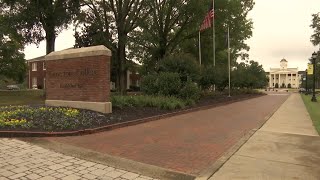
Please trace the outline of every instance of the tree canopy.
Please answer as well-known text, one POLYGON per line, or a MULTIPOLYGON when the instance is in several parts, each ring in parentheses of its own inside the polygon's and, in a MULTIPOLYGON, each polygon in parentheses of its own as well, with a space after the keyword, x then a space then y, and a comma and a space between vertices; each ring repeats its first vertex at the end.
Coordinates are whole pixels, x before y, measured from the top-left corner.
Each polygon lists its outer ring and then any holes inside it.
POLYGON ((0 0, 0 7, 1 11, 0 14, 7 17, 10 22, 10 26, 15 28, 23 36, 25 43, 33 43, 38 44, 45 39, 47 44, 46 49, 47 54, 55 50, 55 40, 57 35, 64 29, 68 27, 68 26, 75 16, 79 9, 80 4, 80 0, 0 0))
POLYGON ((320 45, 320 13, 317 13, 312 15, 313 19, 312 20, 312 24, 309 26, 314 30, 314 34, 310 37, 312 38, 310 39, 314 46, 319 45, 320 45))
POLYGON ((148 13, 147 4, 148 0, 109 0, 111 1, 103 0, 99 1, 89 0, 84 0, 85 7, 82 11, 78 19, 77 31, 75 35, 76 39, 76 46, 79 47, 102 44, 109 48, 113 52, 112 65, 113 69, 112 72, 115 76, 117 87, 120 87, 122 94, 126 89, 126 72, 128 63, 126 50, 128 42, 128 36, 138 25, 138 21, 143 21, 148 13))
POLYGON ((174 52, 179 46, 182 43, 187 39, 196 37, 199 23, 201 20, 204 13, 203 6, 196 0, 152 0, 148 2, 148 7, 151 11, 144 21, 140 21, 139 26, 134 33, 131 34, 130 48, 131 55, 141 62, 148 63, 151 61, 156 62, 162 59, 167 55, 174 52))
POLYGON ((17 32, 10 28, 6 22, 4 17, 0 15, 0 24, 3 26, 0 26, 0 76, 2 76, 15 80, 15 81, 22 82, 25 76, 26 68, 25 60, 24 58, 24 54, 20 51, 24 48, 23 47, 22 39, 17 32))
MULTIPOLYGON (((198 36, 199 28, 212 2, 211 0, 207 0, 203 3, 199 3, 198 0, 112 0, 109 1, 105 0, 98 1, 90 0, 84 0, 85 7, 78 16, 75 35, 77 47, 82 47, 102 44, 109 48, 113 53, 112 62, 112 79, 122 91, 125 90, 126 80, 125 74, 128 66, 132 60, 138 61, 146 67, 141 69, 152 71, 158 71, 161 64, 159 62, 172 54, 179 53, 187 53, 194 57, 198 57, 198 36)), ((226 39, 227 25, 231 30, 232 57, 234 66, 237 58, 241 57, 244 59, 248 57, 245 51, 250 50, 245 41, 252 36, 252 22, 247 16, 255 4, 253 0, 234 0, 230 1, 220 0, 216 0, 215 17, 217 61, 225 66, 227 62, 226 43, 226 39)), ((212 28, 202 33, 202 44, 203 64, 208 65, 212 64, 212 56, 213 52, 212 43, 212 28)))

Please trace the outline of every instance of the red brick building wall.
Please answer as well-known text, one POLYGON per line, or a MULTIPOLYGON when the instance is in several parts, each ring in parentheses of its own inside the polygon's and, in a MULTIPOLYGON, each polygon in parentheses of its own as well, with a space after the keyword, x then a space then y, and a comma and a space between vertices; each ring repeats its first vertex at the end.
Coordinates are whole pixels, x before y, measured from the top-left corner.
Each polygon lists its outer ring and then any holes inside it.
POLYGON ((36 87, 39 89, 44 89, 45 87, 46 70, 44 64, 45 63, 44 59, 40 60, 29 60, 27 64, 28 64, 28 88, 31 89, 32 89, 34 84, 33 85, 33 80, 36 79, 36 87), (32 64, 36 64, 36 71, 32 69, 32 64))

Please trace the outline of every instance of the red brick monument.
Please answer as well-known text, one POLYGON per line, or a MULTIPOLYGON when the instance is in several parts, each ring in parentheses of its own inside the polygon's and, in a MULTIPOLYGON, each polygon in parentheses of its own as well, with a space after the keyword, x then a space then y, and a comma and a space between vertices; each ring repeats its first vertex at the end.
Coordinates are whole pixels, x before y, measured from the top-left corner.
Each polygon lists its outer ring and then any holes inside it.
POLYGON ((92 47, 75 49, 71 49, 49 53, 45 58, 47 71, 46 78, 46 105, 53 106, 59 106, 70 107, 93 110, 104 113, 112 113, 112 106, 110 100, 110 71, 111 51, 104 46, 94 46, 92 47))

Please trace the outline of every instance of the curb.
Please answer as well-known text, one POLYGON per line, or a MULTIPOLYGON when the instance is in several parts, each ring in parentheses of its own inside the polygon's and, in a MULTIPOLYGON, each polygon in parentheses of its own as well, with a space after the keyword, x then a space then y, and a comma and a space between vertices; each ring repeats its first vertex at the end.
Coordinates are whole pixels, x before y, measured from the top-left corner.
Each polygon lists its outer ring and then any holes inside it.
POLYGON ((236 99, 231 100, 226 102, 220 102, 212 105, 208 105, 179 111, 150 117, 134 120, 126 122, 109 125, 95 128, 80 130, 76 131, 58 132, 43 132, 21 131, 0 131, 0 137, 59 137, 74 136, 78 136, 92 134, 104 131, 108 131, 116 129, 125 127, 132 126, 144 123, 158 120, 175 116, 203 110, 205 110, 220 106, 226 105, 246 100, 261 97, 266 95, 253 95, 253 96, 236 99))
POLYGON ((197 180, 207 180, 213 176, 238 150, 255 134, 258 130, 262 128, 265 123, 276 113, 283 104, 287 101, 290 96, 289 94, 288 98, 283 101, 281 105, 280 105, 273 111, 264 118, 262 123, 260 123, 257 127, 257 128, 250 130, 241 137, 238 142, 231 147, 229 147, 231 148, 215 162, 208 168, 199 173, 201 174, 194 179, 197 180))

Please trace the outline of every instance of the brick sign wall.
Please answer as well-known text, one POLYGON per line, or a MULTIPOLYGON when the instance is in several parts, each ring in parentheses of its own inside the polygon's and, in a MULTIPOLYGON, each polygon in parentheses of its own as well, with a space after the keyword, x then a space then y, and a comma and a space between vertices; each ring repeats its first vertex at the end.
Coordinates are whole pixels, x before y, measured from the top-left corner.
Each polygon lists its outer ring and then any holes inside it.
POLYGON ((47 100, 59 100, 80 101, 103 102, 109 101, 110 90, 109 86, 110 82, 110 74, 109 70, 110 66, 110 57, 102 56, 96 57, 85 57, 77 59, 64 60, 63 63, 59 60, 48 61, 47 66, 47 100))
POLYGON ((105 106, 108 106, 107 109, 111 109, 110 96, 110 61, 111 55, 110 51, 103 46, 96 46, 94 47, 67 50, 50 54, 46 58, 46 64, 47 68, 46 77, 46 104, 58 106, 68 106, 99 111, 105 113, 105 106))

